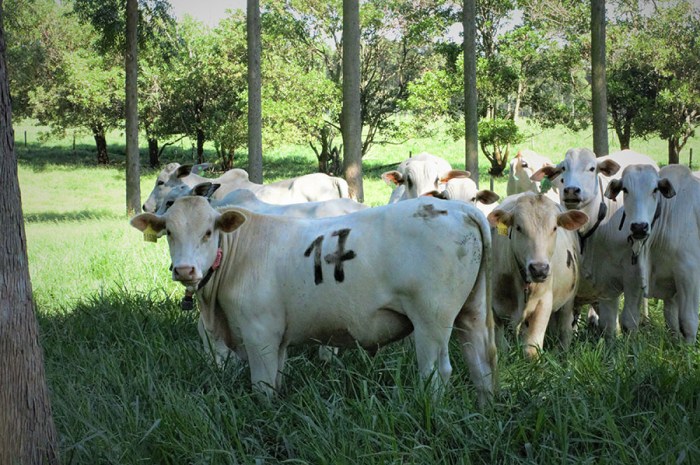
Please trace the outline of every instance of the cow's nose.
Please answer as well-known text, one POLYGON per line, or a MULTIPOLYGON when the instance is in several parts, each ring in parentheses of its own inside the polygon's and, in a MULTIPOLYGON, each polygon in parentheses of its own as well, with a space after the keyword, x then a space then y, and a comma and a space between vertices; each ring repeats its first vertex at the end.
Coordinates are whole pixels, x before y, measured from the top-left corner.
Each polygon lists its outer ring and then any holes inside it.
POLYGON ((534 282, 542 282, 546 280, 549 275, 550 267, 548 263, 530 263, 528 266, 528 270, 531 277, 534 282))
POLYGON ((579 196, 582 190, 578 187, 565 187, 564 192, 565 196, 579 196))
POLYGON ((645 222, 641 222, 639 223, 632 223, 630 227, 631 232, 633 237, 639 239, 644 238, 648 235, 649 229, 649 224, 645 222))
POLYGON ((184 265, 186 266, 178 266, 173 268, 173 278, 177 280, 189 280, 194 279, 196 275, 195 266, 184 265))

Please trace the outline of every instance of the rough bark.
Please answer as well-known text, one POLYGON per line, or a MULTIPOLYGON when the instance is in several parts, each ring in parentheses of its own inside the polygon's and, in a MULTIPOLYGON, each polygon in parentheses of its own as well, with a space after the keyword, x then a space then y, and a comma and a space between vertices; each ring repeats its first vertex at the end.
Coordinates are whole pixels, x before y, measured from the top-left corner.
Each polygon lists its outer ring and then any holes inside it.
POLYGON ((196 131, 196 150, 198 163, 200 164, 204 162, 203 150, 205 139, 204 131, 198 128, 196 131))
POLYGON ((261 50, 261 34, 259 0, 247 0, 247 35, 248 69, 248 151, 249 159, 248 170, 250 181, 263 184, 262 137, 261 84, 261 66, 260 62, 261 50))
POLYGON ((126 211, 128 217, 141 212, 140 189, 140 162, 138 128, 138 97, 137 93, 138 67, 137 25, 138 21, 138 0, 126 0, 126 29, 125 80, 126 120, 125 124, 126 134, 126 211))
POLYGON ((668 139, 668 160, 669 164, 678 164, 680 158, 679 154, 680 154, 680 142, 678 137, 673 136, 668 139))
POLYGON ((351 197, 361 202, 364 200, 362 172, 362 131, 360 93, 360 34, 359 11, 359 0, 343 0, 343 58, 343 88, 342 133, 344 150, 344 161, 343 172, 349 187, 351 197))
POLYGON ((593 145, 594 152, 598 157, 607 155, 609 152, 607 126, 607 104, 606 56, 605 38, 606 34, 605 0, 591 0, 591 57, 592 79, 593 145))
POLYGON ((17 160, 15 152, 10 98, 6 62, 6 50, 3 23, 2 4, 0 0, 0 199, 0 218, 0 322, 0 417, 0 464, 58 464, 57 436, 52 416, 49 394, 45 378, 43 355, 40 345, 27 260, 26 240, 17 171, 17 160))
POLYGON ((476 0, 464 0, 463 14, 464 46, 464 80, 465 120, 465 169, 471 173, 471 177, 478 186, 479 179, 478 162, 478 126, 477 103, 476 72, 476 0))

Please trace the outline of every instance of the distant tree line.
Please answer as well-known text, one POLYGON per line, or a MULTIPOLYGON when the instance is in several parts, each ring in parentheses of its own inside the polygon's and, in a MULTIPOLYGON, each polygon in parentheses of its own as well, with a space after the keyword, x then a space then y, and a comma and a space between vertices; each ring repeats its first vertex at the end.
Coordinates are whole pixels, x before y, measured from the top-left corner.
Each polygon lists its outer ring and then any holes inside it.
MULTIPOLYGON (((480 0, 476 2, 478 115, 480 152, 490 161, 492 175, 501 175, 507 165, 510 148, 524 137, 516 121, 522 114, 544 126, 562 125, 577 130, 591 125, 590 5, 576 0, 480 0)), ((80 127, 94 136, 98 163, 109 163, 106 132, 124 125, 124 1, 115 0, 5 0, 5 25, 7 36, 9 73, 15 119, 34 118, 57 133, 80 127)), ((139 123, 148 141, 150 165, 159 166, 162 149, 185 135, 194 141, 197 158, 203 162, 205 142, 212 142, 221 168, 233 167, 236 153, 247 144, 246 11, 233 11, 212 29, 192 19, 174 20, 167 0, 140 0, 139 5, 139 123)), ((395 143, 411 137, 429 135, 447 128, 457 139, 464 134, 464 95, 462 39, 452 31, 462 20, 462 2, 443 0, 369 0, 360 5, 362 155, 375 144, 395 143)), ((700 14, 691 0, 608 0, 607 63, 609 123, 623 147, 629 147, 631 138, 658 135, 668 142, 669 162, 677 162, 682 149, 700 121, 700 14)), ((264 147, 291 142, 309 145, 317 156, 320 172, 338 173, 342 164, 342 0, 260 1, 262 41, 262 125, 264 147)))

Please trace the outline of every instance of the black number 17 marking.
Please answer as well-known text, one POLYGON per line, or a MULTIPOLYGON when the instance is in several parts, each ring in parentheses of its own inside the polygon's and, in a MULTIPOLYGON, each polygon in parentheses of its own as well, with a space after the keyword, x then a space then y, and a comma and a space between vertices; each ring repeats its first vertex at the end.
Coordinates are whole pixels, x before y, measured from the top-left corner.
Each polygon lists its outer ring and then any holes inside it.
MULTIPOLYGON (((356 253, 352 250, 346 251, 344 247, 351 229, 347 228, 332 232, 331 236, 338 236, 338 243, 336 251, 323 257, 327 264, 334 264, 334 277, 337 282, 343 282, 345 277, 343 266, 343 262, 352 259, 356 257, 356 253)), ((304 256, 309 257, 313 251, 314 257, 314 281, 316 285, 323 283, 322 262, 321 264, 322 250, 322 245, 325 237, 322 235, 316 238, 304 252, 304 256)))

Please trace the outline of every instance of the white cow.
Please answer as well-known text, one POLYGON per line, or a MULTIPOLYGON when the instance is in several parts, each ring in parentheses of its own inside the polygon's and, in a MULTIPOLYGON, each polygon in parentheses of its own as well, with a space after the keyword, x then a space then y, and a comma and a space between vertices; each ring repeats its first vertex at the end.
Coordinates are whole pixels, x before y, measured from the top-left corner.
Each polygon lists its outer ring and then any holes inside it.
POLYGON ((625 306, 621 318, 623 328, 635 329, 639 322, 639 303, 643 295, 664 299, 664 318, 673 334, 692 344, 696 342, 698 326, 698 307, 700 303, 700 282, 697 277, 700 270, 700 181, 687 167, 680 165, 669 165, 658 171, 649 166, 637 165, 624 168, 621 179, 611 181, 605 195, 614 198, 623 191, 624 213, 619 226, 628 239, 634 260, 639 262, 640 286, 632 289, 625 288, 625 306))
MULTIPOLYGON (((239 207, 258 213, 299 218, 316 218, 340 216, 365 209, 370 207, 348 198, 336 199, 319 202, 309 202, 285 205, 268 204, 258 199, 253 192, 246 189, 240 189, 232 191, 220 200, 212 200, 211 196, 218 189, 219 185, 206 182, 197 185, 184 195, 201 196, 210 200, 211 205, 218 208, 239 207)), ((225 335, 208 333, 204 325, 204 317, 200 315, 198 330, 204 346, 205 352, 213 356, 218 365, 222 366, 226 359, 233 356, 225 343, 225 335)), ((319 357, 327 362, 337 350, 321 345, 319 349, 319 357)), ((178 195, 168 197, 156 214, 162 215, 173 205, 175 200, 183 195, 178 195)))
POLYGON ((542 348, 547 327, 557 330, 562 348, 568 348, 572 339, 574 318, 574 299, 578 288, 579 272, 578 239, 574 231, 583 225, 588 219, 585 214, 577 210, 567 210, 544 195, 528 192, 507 197, 500 206, 488 215, 489 223, 498 230, 493 236, 493 270, 494 288, 493 305, 496 322, 497 339, 502 340, 503 326, 507 321, 521 337, 525 356, 535 358, 542 348), (554 319, 550 326, 550 316, 554 319))
POLYGON ((389 201, 390 205, 399 201, 418 197, 428 192, 440 189, 450 178, 465 177, 470 177, 470 172, 461 170, 452 170, 451 165, 444 159, 424 152, 401 162, 396 170, 388 171, 382 174, 382 178, 387 184, 395 186, 389 201))
POLYGON ((455 327, 481 404, 493 395, 496 361, 490 298, 490 228, 483 215, 472 205, 425 198, 365 210, 340 217, 308 220, 258 214, 236 208, 218 212, 202 197, 182 197, 162 216, 146 213, 134 217, 130 224, 142 231, 149 227, 167 231, 174 278, 196 294, 201 308, 219 305, 225 318, 204 323, 210 331, 225 319, 228 323, 230 347, 250 363, 252 385, 271 395, 280 387, 288 347, 314 341, 339 346, 361 346, 371 351, 413 332, 420 375, 426 379, 436 370, 433 383, 447 382, 452 371, 448 351, 450 335, 455 327))
MULTIPOLYGON (((558 186, 561 204, 568 209, 577 209, 583 211, 589 218, 586 224, 578 230, 580 242, 582 279, 579 287, 578 302, 584 304, 599 304, 598 317, 589 313, 589 319, 596 320, 609 339, 617 332, 617 320, 619 297, 622 287, 616 290, 610 287, 615 283, 622 283, 623 276, 614 279, 607 270, 601 270, 599 265, 602 261, 612 270, 617 273, 623 272, 621 268, 607 265, 609 258, 619 253, 625 253, 618 250, 625 239, 616 236, 614 231, 608 229, 604 235, 600 233, 602 227, 608 223, 615 215, 622 203, 604 197, 605 189, 613 176, 619 177, 621 167, 633 164, 645 164, 657 167, 656 162, 647 156, 628 150, 619 151, 607 156, 597 158, 591 150, 583 148, 575 148, 567 151, 564 160, 555 166, 545 166, 532 175, 532 180, 539 181, 546 175, 554 185, 558 186), (601 276, 606 276, 607 280, 601 280, 601 276)), ((636 273, 633 268, 624 272, 624 280, 636 273)))
POLYGON ((478 190, 476 183, 470 178, 464 177, 449 179, 446 183, 444 188, 441 192, 436 190, 422 195, 430 196, 446 200, 458 200, 476 205, 479 210, 486 215, 496 208, 499 195, 489 190, 478 190))
MULTIPOLYGON (((541 181, 535 181, 530 178, 537 171, 546 166, 555 166, 550 159, 531 150, 525 149, 521 149, 517 154, 510 162, 510 167, 507 185, 507 195, 512 195, 524 192, 542 193, 541 181)), ((551 186, 545 193, 549 198, 557 202, 559 194, 556 186, 551 186)))
POLYGON ((224 183, 229 184, 235 184, 243 187, 250 183, 247 171, 240 169, 233 169, 228 171, 218 178, 206 178, 196 174, 209 167, 209 164, 187 165, 181 165, 178 163, 169 163, 162 169, 157 178, 153 189, 142 207, 145 212, 155 212, 160 208, 165 198, 180 193, 180 195, 196 185, 207 181, 220 184, 224 183))
POLYGON ((160 173, 156 185, 143 207, 145 212, 154 212, 158 211, 167 198, 187 194, 191 188, 200 183, 209 181, 220 185, 219 189, 213 194, 213 199, 220 199, 230 192, 237 189, 248 189, 254 192, 258 198, 266 202, 276 204, 288 204, 312 201, 319 201, 350 197, 347 182, 340 178, 334 177, 321 173, 313 173, 262 185, 249 181, 248 175, 244 170, 238 169, 229 170, 218 179, 208 179, 190 173, 191 166, 187 165, 181 166, 171 163, 160 173), (171 168, 176 165, 175 170, 171 168))

